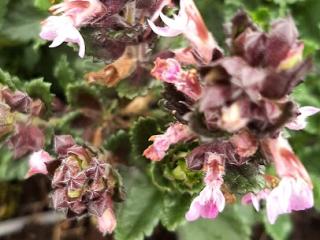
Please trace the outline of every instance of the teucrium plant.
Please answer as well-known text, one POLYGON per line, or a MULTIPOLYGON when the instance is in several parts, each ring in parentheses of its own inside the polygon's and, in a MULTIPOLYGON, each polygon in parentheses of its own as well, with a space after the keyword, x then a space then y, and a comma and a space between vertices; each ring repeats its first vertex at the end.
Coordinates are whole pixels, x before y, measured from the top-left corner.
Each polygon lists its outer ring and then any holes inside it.
MULTIPOLYGON (((53 72, 62 94, 53 95, 51 85, 39 78, 26 82, 0 71, 0 123, 1 152, 11 152, 12 161, 25 163, 24 157, 29 157, 29 171, 24 167, 27 178, 37 173, 47 175, 51 182, 52 208, 65 213, 67 218, 91 217, 103 234, 114 234, 115 239, 141 239, 152 234, 155 227, 161 225, 171 231, 177 230, 181 239, 189 239, 194 235, 204 239, 207 233, 201 229, 210 229, 219 237, 223 236, 223 228, 228 225, 231 229, 225 239, 241 236, 249 239, 253 213, 244 205, 251 204, 258 211, 265 208, 267 217, 262 217, 269 233, 277 237, 276 229, 267 223, 283 224, 283 217, 276 223, 278 215, 314 207, 313 184, 308 173, 288 143, 288 130, 301 130, 307 127, 307 118, 320 110, 306 101, 296 102, 292 95, 299 85, 308 87, 308 82, 303 83, 305 76, 312 72, 312 61, 308 54, 316 45, 301 40, 293 19, 290 15, 277 19, 266 15, 266 9, 260 9, 250 15, 264 26, 258 26, 245 11, 237 11, 225 25, 225 45, 219 44, 207 27, 193 0, 172 1, 168 0, 153 1, 129 0, 110 1, 102 0, 66 0, 49 7, 51 15, 41 23, 40 38, 51 42, 50 47, 57 47, 65 43, 78 49, 78 55, 86 60, 80 62, 72 61, 63 54, 53 72), (185 227, 180 227, 199 218, 211 219, 197 221, 185 227)), ((40 10, 48 5, 40 0, 34 3, 40 10)), ((220 41, 223 34, 216 33, 220 41)))

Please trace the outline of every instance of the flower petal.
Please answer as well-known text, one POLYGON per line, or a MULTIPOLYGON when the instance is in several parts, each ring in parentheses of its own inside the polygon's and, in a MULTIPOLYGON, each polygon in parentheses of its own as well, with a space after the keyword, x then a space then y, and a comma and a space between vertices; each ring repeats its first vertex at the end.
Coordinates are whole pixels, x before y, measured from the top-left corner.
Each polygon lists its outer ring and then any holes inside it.
POLYGON ((26 176, 27 178, 33 176, 31 175, 40 174, 48 174, 48 171, 45 163, 47 163, 53 160, 53 159, 46 151, 42 150, 35 152, 30 156, 29 161, 29 168, 28 172, 26 176))
POLYGON ((149 139, 153 141, 153 144, 146 149, 143 154, 146 157, 154 161, 158 161, 162 160, 170 146, 170 145, 175 144, 179 142, 183 142, 191 140, 194 136, 187 125, 184 125, 180 123, 177 123, 173 124, 168 128, 164 134, 153 136, 149 139))
POLYGON ((114 230, 117 224, 115 216, 112 209, 111 208, 107 208, 101 217, 98 217, 98 228, 100 232, 104 235, 108 234, 107 233, 111 234, 114 230))
POLYGON ((287 124, 286 127, 292 130, 300 130, 304 129, 307 125, 307 123, 306 119, 310 116, 314 115, 320 112, 320 108, 315 107, 311 106, 307 106, 299 108, 300 115, 298 115, 296 119, 293 121, 287 124))
POLYGON ((157 35, 165 37, 175 37, 182 33, 180 30, 169 28, 171 27, 159 27, 155 25, 152 21, 148 20, 148 23, 151 28, 157 35))

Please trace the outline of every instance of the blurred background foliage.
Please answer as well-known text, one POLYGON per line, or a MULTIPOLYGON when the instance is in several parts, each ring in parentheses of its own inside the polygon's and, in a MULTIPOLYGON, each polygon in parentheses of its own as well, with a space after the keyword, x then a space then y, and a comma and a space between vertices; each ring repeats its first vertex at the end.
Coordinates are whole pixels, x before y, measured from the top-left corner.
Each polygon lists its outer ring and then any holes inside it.
MULTIPOLYGON (((54 95, 71 104, 76 104, 73 93, 85 87, 83 77, 86 72, 98 69, 104 64, 98 60, 89 56, 81 60, 72 48, 64 45, 54 49, 48 48, 48 44, 39 38, 40 22, 48 15, 47 10, 50 5, 50 0, 0 0, 0 83, 5 84, 18 81, 25 83, 41 78, 52 85, 41 85, 52 92, 44 91, 43 95, 54 95)), ((178 238, 183 240, 226 239, 303 239, 295 237, 299 228, 296 224, 300 215, 282 216, 275 225, 269 225, 265 218, 265 214, 257 214, 249 207, 237 206, 228 207, 221 217, 214 221, 208 221, 202 220, 177 228, 184 221, 183 217, 190 200, 186 200, 186 204, 177 206, 175 202, 175 197, 163 199, 159 198, 160 193, 142 176, 135 176, 129 184, 133 189, 128 192, 129 200, 119 214, 119 221, 136 221, 140 223, 133 227, 129 224, 120 225, 116 232, 117 239, 131 240, 142 239, 144 234, 150 235, 154 226, 158 224, 158 220, 170 230, 177 230, 178 238), (165 204, 167 210, 173 209, 174 216, 161 216, 161 204, 165 204), (147 209, 143 204, 148 201, 153 203, 147 209), (124 209, 132 209, 136 210, 129 213, 124 209), (261 232, 265 234, 265 238, 261 238, 261 232)), ((223 24, 228 21, 239 8, 248 11, 252 18, 263 28, 267 29, 272 20, 291 14, 295 20, 298 28, 305 43, 305 55, 312 55, 314 59, 314 69, 309 75, 305 83, 299 86, 294 93, 294 97, 302 106, 309 105, 320 107, 320 4, 320 0, 195 0, 207 24, 220 44, 224 47, 224 35, 223 24)), ((304 163, 307 169, 313 178, 315 187, 315 208, 320 210, 320 115, 311 118, 308 127, 302 132, 287 132, 294 149, 304 163)), ((17 207, 12 199, 20 193, 18 181, 24 178, 25 163, 11 163, 10 153, 3 148, 0 152, 0 219, 7 218, 16 214, 13 209, 17 207)), ((105 145, 116 146, 116 139, 127 142, 129 137, 127 133, 121 131, 105 145)), ((313 221, 319 221, 318 213, 314 210, 310 210, 302 216, 313 221)), ((100 90, 93 87, 90 91, 94 95, 100 90)), ((135 137, 133 129, 131 135, 131 139, 135 137)))

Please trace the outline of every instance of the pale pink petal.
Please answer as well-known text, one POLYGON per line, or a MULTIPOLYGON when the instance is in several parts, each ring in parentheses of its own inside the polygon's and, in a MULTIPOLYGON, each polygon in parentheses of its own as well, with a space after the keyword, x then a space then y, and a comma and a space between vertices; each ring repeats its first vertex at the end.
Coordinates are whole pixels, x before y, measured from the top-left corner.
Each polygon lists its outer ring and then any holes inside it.
POLYGON ((266 199, 268 196, 270 192, 270 190, 268 189, 264 189, 262 190, 256 194, 250 192, 250 193, 245 194, 242 198, 241 202, 245 205, 252 204, 254 208, 258 211, 260 210, 260 201, 266 199))
POLYGON ((52 41, 53 41, 50 47, 56 47, 63 43, 63 42, 76 43, 79 45, 79 56, 83 58, 85 51, 85 46, 84 41, 81 35, 78 30, 74 27, 72 19, 70 17, 60 16, 51 16, 44 21, 42 25, 42 28, 40 33, 40 37, 45 40, 52 41))
POLYGON ((299 111, 301 114, 302 115, 306 117, 307 117, 317 114, 319 111, 320 113, 320 108, 315 107, 311 106, 305 106, 300 108, 299 107, 299 111))
POLYGON ((189 210, 186 214, 186 219, 189 221, 193 221, 199 218, 200 217, 204 218, 213 219, 217 217, 220 211, 221 212, 222 212, 225 206, 225 198, 223 194, 220 189, 222 182, 218 181, 212 181, 212 183, 208 184, 192 202, 189 210))
POLYGON ((160 13, 160 17, 163 22, 170 28, 178 30, 182 33, 184 32, 186 27, 187 27, 188 20, 188 16, 184 14, 185 15, 174 15, 174 17, 173 19, 168 17, 162 13, 160 13))
POLYGON ((257 197, 254 193, 248 193, 244 195, 241 200, 242 204, 247 205, 252 204, 256 210, 257 211, 259 211, 260 207, 259 201, 257 197))
POLYGON ((290 204, 291 209, 297 211, 307 209, 313 207, 314 203, 313 192, 306 182, 301 179, 297 179, 293 185, 292 196, 290 204))
POLYGON ((307 125, 307 118, 320 112, 320 108, 318 108, 310 106, 307 106, 299 108, 300 115, 298 115, 296 119, 293 121, 287 124, 286 127, 292 130, 300 130, 304 129, 307 125))
POLYGON ((214 219, 218 216, 219 212, 216 203, 212 201, 210 201, 203 205, 200 212, 202 218, 210 219, 214 219))
POLYGON ((314 202, 312 190, 310 186, 302 179, 297 179, 290 177, 284 177, 280 182, 278 186, 271 191, 266 200, 267 215, 270 223, 273 224, 276 220, 279 215, 287 213, 292 213, 290 212, 295 211, 304 210, 313 207, 314 202))
POLYGON ((99 230, 103 235, 110 234, 113 232, 116 227, 117 224, 115 216, 112 209, 111 208, 107 208, 101 217, 98 217, 98 228, 99 230))
POLYGON ((153 32, 155 32, 157 35, 165 37, 173 37, 177 36, 182 33, 181 32, 180 30, 169 28, 171 27, 157 27, 152 21, 148 20, 148 23, 153 32))
POLYGON ((49 46, 50 48, 54 48, 60 45, 65 41, 66 41, 66 36, 62 35, 58 35, 57 37, 53 39, 53 41, 49 46))
POLYGON ((216 190, 216 204, 219 212, 222 212, 225 207, 225 198, 223 194, 219 189, 217 192, 216 190))
POLYGON ((197 220, 200 216, 201 206, 199 202, 199 196, 194 199, 193 200, 190 207, 189 211, 187 212, 185 216, 187 221, 193 221, 197 220))
POLYGON ((29 159, 29 169, 27 174, 26 177, 29 177, 36 174, 47 174, 48 172, 46 165, 46 163, 47 163, 53 160, 53 159, 46 151, 42 150, 32 153, 29 159))

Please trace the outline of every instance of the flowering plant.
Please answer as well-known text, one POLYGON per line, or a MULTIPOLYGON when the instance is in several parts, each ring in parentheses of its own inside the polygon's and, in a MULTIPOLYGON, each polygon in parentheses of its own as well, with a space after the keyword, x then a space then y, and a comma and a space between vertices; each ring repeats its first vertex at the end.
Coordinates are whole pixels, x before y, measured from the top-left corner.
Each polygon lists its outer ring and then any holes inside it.
POLYGON ((79 223, 85 219, 91 219, 83 225, 94 225, 102 235, 119 240, 138 240, 165 230, 176 231, 181 239, 207 239, 208 234, 227 239, 249 239, 255 224, 262 224, 269 235, 276 239, 285 239, 291 231, 277 233, 277 226, 290 225, 289 214, 318 207, 319 190, 314 156, 319 130, 313 126, 320 105, 317 93, 311 92, 309 101, 299 92, 312 86, 317 60, 311 57, 318 45, 300 35, 292 14, 286 12, 291 6, 281 5, 279 13, 266 19, 261 17, 266 9, 240 10, 226 4, 225 8, 231 10, 224 22, 224 40, 218 30, 210 31, 195 0, 152 0, 148 1, 134 0, 64 0, 48 5, 39 0, 36 7, 50 10, 50 15, 36 26, 40 27, 32 47, 41 51, 39 58, 46 59, 45 54, 51 54, 57 63, 53 70, 43 73, 45 80, 41 78, 25 81, 0 70, 0 134, 2 155, 6 157, 6 169, 19 169, 5 179, 34 179, 42 175, 41 181, 47 181, 46 206, 62 214, 67 221, 79 223), (77 49, 78 57, 73 52, 64 43, 77 49), (300 148, 309 142, 304 151, 300 148), (306 163, 306 168, 298 156, 306 163))

